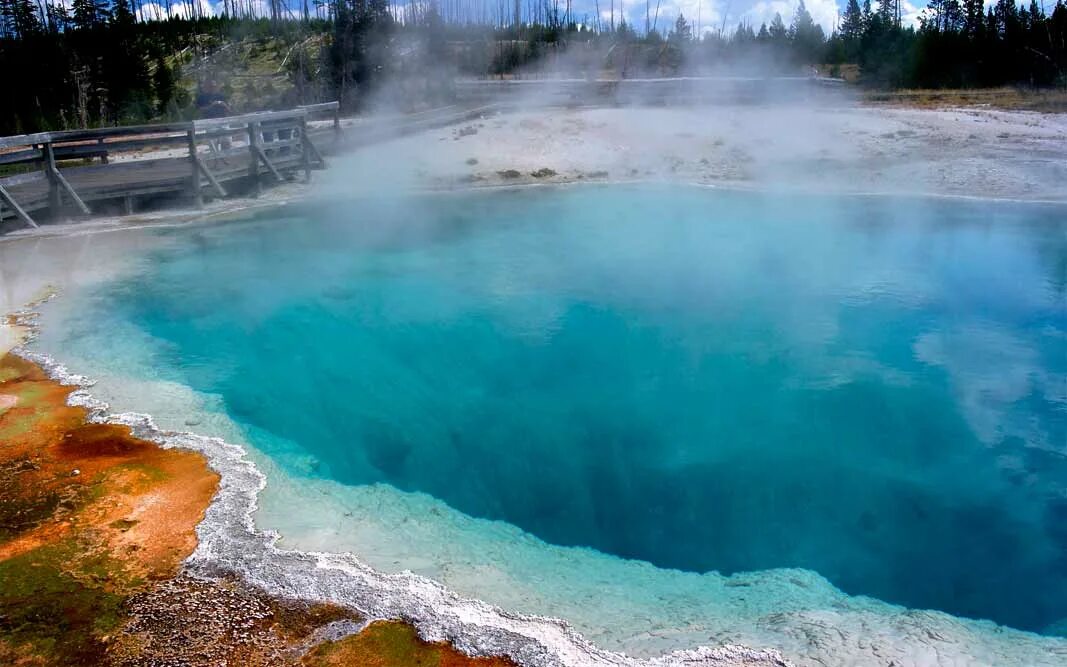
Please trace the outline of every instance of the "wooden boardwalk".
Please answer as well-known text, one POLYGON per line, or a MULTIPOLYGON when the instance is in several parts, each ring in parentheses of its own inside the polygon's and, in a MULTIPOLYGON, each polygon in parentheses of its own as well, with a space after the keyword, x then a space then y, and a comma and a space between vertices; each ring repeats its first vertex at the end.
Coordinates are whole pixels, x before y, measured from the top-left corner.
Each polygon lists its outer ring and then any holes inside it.
POLYGON ((26 173, 0 178, 0 234, 51 219, 101 213, 129 213, 149 201, 156 205, 166 201, 195 202, 235 194, 256 195, 263 184, 284 180, 326 166, 322 155, 382 142, 396 137, 479 118, 498 111, 498 105, 464 105, 440 107, 417 113, 369 117, 341 126, 338 103, 332 102, 294 109, 180 123, 0 137, 0 166, 17 165, 26 173))
POLYGON ((267 112, 183 123, 45 133, 0 138, 0 165, 16 165, 25 172, 0 179, 0 231, 18 226, 37 226, 37 217, 42 213, 54 218, 74 214, 89 214, 104 208, 130 211, 148 198, 176 197, 200 203, 207 197, 224 197, 234 192, 258 194, 263 179, 282 181, 301 171, 309 178, 311 170, 326 166, 322 154, 335 148, 341 137, 337 102, 333 102, 277 112, 267 112), (314 115, 331 114, 334 121, 323 126, 308 123, 314 115))

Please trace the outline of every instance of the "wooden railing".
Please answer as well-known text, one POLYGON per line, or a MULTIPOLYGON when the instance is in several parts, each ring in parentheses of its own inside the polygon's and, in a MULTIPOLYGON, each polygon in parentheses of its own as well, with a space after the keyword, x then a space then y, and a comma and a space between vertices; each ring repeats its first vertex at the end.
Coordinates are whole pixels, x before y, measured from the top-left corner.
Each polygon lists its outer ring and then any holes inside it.
POLYGON ((332 115, 334 140, 340 139, 339 103, 331 102, 283 110, 188 122, 38 133, 0 138, 0 166, 26 165, 26 172, 0 179, 0 209, 7 207, 28 226, 38 226, 27 210, 46 207, 55 215, 61 210, 64 197, 83 214, 91 213, 86 200, 124 198, 129 212, 133 197, 139 194, 187 189, 197 205, 202 204, 205 185, 217 196, 227 196, 225 181, 248 177, 255 195, 260 191, 260 174, 269 174, 274 180, 283 181, 282 171, 302 170, 308 179, 311 169, 326 166, 321 153, 310 138, 308 121, 317 116, 332 115), (143 170, 94 168, 96 172, 80 194, 62 172, 57 162, 74 160, 90 163, 96 159, 108 166, 110 157, 119 153, 154 150, 143 170), (28 205, 20 204, 12 192, 22 185, 28 205), (185 148, 185 156, 162 153, 160 149, 185 148), (232 160, 246 158, 245 167, 234 167, 232 160), (41 196, 40 181, 47 185, 46 201, 41 196))

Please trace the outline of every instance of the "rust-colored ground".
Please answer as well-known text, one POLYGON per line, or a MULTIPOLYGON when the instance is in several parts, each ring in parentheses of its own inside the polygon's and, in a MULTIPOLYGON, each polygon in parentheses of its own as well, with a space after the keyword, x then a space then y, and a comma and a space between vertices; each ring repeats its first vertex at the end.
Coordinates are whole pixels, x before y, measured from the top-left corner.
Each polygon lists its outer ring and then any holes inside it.
POLYGON ((504 667, 512 663, 500 659, 467 657, 447 645, 422 642, 409 625, 398 622, 377 622, 354 634, 361 620, 356 612, 336 606, 277 599, 235 580, 199 580, 181 572, 181 563, 196 547, 195 530, 220 482, 199 453, 163 448, 132 436, 124 426, 87 424, 85 410, 65 405, 70 389, 49 380, 40 368, 13 355, 0 356, 0 665, 111 665, 125 667, 156 665, 305 665, 364 665, 382 667, 504 667))
POLYGON ((174 577, 182 560, 195 548, 195 529, 218 486, 218 477, 196 453, 164 449, 132 437, 124 426, 86 424, 84 410, 65 405, 72 388, 59 386, 34 365, 9 354, 0 360, 0 663, 102 663, 111 640, 124 621, 123 600, 159 580, 174 577))
POLYGON ((514 663, 500 658, 470 658, 444 643, 429 643, 421 640, 411 626, 400 622, 385 621, 372 623, 358 634, 336 641, 327 641, 315 647, 305 655, 302 664, 308 667, 344 667, 356 665, 368 667, 508 667, 514 663))

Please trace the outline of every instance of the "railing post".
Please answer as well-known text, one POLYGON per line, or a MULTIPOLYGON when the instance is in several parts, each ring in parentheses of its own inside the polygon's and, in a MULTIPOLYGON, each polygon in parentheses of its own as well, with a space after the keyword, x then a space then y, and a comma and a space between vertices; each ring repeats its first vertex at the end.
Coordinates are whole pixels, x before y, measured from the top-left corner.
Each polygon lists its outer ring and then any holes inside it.
POLYGON ((334 145, 335 149, 339 148, 341 140, 341 129, 339 111, 339 103, 333 110, 334 145))
POLYGON ((54 152, 51 142, 47 142, 42 145, 43 155, 43 166, 48 182, 49 191, 48 195, 49 207, 49 213, 54 218, 58 218, 61 212, 62 201, 61 200, 60 185, 56 176, 57 167, 56 166, 54 152))
POLYGON ((308 144, 310 140, 307 134, 307 120, 306 114, 301 118, 299 131, 300 133, 300 144, 302 155, 302 160, 305 178, 305 182, 310 182, 311 174, 311 158, 310 151, 308 144))
POLYGON ((200 180, 200 175, 197 157, 197 147, 195 135, 195 126, 191 123, 187 132, 189 156, 190 167, 191 171, 190 184, 190 191, 195 206, 199 208, 203 206, 203 198, 201 193, 200 180))
POLYGON ((258 174, 259 166, 258 168, 259 158, 257 151, 259 140, 259 123, 255 122, 249 122, 248 126, 249 144, 249 176, 251 180, 251 195, 258 198, 261 188, 258 174))

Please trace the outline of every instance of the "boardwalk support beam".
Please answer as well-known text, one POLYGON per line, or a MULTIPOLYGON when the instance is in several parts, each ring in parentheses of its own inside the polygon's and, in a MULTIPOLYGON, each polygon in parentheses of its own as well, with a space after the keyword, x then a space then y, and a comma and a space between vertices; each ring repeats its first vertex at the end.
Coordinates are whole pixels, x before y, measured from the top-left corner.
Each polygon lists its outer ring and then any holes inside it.
POLYGON ((53 216, 58 216, 61 203, 60 189, 64 190, 70 198, 83 214, 88 215, 92 212, 78 195, 59 171, 56 165, 54 150, 51 142, 45 142, 44 147, 44 163, 49 182, 49 201, 53 216))
POLYGON ((29 226, 35 228, 39 227, 36 223, 22 208, 1 185, 0 187, 0 200, 15 212, 16 216, 29 226))
POLYGON ((48 193, 48 206, 51 216, 55 218, 59 216, 62 203, 59 187, 53 174, 56 173, 54 153, 51 143, 45 143, 42 147, 42 156, 43 154, 42 168, 47 178, 49 186, 48 193))
POLYGON ((250 157, 249 170, 249 177, 251 181, 252 192, 251 193, 253 197, 258 197, 261 191, 261 186, 259 178, 259 159, 256 151, 259 141, 259 123, 255 122, 248 122, 249 148, 250 157))
POLYGON ((302 133, 301 138, 305 154, 313 158, 317 164, 318 168, 326 168, 326 163, 320 152, 315 146, 306 133, 302 133))
POLYGON ((257 157, 261 161, 275 179, 279 182, 283 182, 285 180, 268 158, 259 140, 259 128, 257 123, 256 141, 252 146, 253 156, 254 154, 253 162, 257 157))
POLYGON ((261 146, 258 145, 253 147, 254 152, 266 167, 273 177, 279 182, 283 182, 285 180, 269 160, 266 154, 261 146))
POLYGON ((203 198, 201 193, 200 180, 201 175, 198 166, 197 148, 195 136, 195 127, 191 124, 187 132, 188 149, 190 158, 190 189, 192 198, 195 206, 199 207, 203 206, 203 198))
POLYGON ((226 191, 211 172, 203 161, 199 156, 194 156, 195 167, 204 175, 220 197, 226 197, 227 195, 226 191))
POLYGON ((202 174, 220 197, 226 197, 227 193, 200 157, 197 149, 195 125, 191 125, 187 133, 187 140, 190 159, 191 175, 190 187, 197 206, 202 205, 202 199, 200 179, 202 174))
POLYGON ((300 123, 299 132, 301 143, 301 155, 304 174, 305 182, 310 182, 311 178, 311 156, 307 146, 309 142, 307 138, 307 124, 306 117, 302 117, 300 123))

